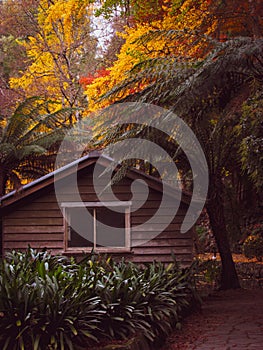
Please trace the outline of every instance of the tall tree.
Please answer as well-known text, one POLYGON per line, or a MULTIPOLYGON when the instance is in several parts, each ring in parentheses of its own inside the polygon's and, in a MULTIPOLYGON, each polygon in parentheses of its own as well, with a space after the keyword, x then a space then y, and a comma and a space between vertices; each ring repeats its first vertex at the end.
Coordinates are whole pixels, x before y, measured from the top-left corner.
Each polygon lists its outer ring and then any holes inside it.
POLYGON ((30 35, 34 35, 36 31, 33 19, 36 12, 38 1, 32 0, 19 0, 15 1, 9 0, 0 1, 0 103, 2 116, 8 116, 11 108, 15 106, 16 102, 21 96, 19 91, 15 91, 10 88, 9 81, 10 77, 18 76, 20 71, 24 71, 28 64, 24 47, 18 44, 18 41, 30 35))
POLYGON ((20 43, 25 47, 25 48, 31 63, 24 73, 19 77, 11 78, 10 83, 12 88, 19 88, 23 90, 26 96, 36 95, 55 100, 60 102, 61 106, 68 107, 78 106, 84 102, 81 85, 79 83, 79 78, 83 70, 93 66, 95 55, 96 39, 91 36, 90 7, 90 0, 57 0, 53 1, 45 0, 40 0, 36 17, 35 18, 36 34, 28 37, 20 43))
MULTIPOLYGON (((164 57, 174 57, 178 59, 186 57, 197 59, 204 56, 212 46, 211 41, 208 37, 214 32, 216 24, 213 13, 210 10, 210 0, 203 1, 187 0, 182 3, 175 1, 170 3, 165 15, 150 22, 138 21, 134 26, 126 28, 126 32, 121 35, 125 40, 118 56, 118 60, 114 62, 113 66, 108 68, 110 74, 106 77, 95 80, 86 90, 89 103, 89 109, 92 110, 105 106, 110 103, 114 102, 114 99, 104 100, 99 105, 98 101, 99 97, 105 94, 108 90, 121 83, 131 69, 148 59, 154 60, 164 57), (93 104, 96 100, 96 105, 93 104)), ((140 90, 142 86, 147 85, 147 79, 141 79, 138 83, 133 85, 133 90, 140 90)), ((127 89, 126 91, 122 90, 117 98, 122 98, 131 92, 127 89)))
MULTIPOLYGON (((255 94, 258 87, 262 86, 263 68, 262 53, 263 43, 262 39, 254 40, 247 38, 241 38, 218 44, 218 48, 202 62, 195 63, 190 61, 182 64, 172 59, 163 59, 142 63, 136 70, 132 70, 129 77, 120 85, 108 93, 116 98, 124 90, 131 89, 138 80, 147 78, 148 85, 139 91, 118 101, 140 101, 159 105, 171 109, 191 126, 203 148, 208 163, 209 177, 209 188, 206 206, 212 228, 218 247, 222 262, 221 288, 226 289, 240 287, 231 254, 224 212, 224 177, 235 167, 240 167, 239 147, 242 140, 239 136, 240 113, 242 112, 242 103, 255 94)), ((116 133, 111 133, 112 142, 116 142, 125 135, 126 129, 121 133, 118 129, 116 133)), ((173 146, 169 142, 165 143, 161 142, 163 146, 168 148, 173 146)), ((171 117, 170 123, 172 134, 174 122, 171 117)), ((139 129, 138 136, 142 136, 139 129)), ((177 154, 175 148, 173 154, 177 154)), ((135 131, 133 137, 137 136, 135 131)))
MULTIPOLYGON (((257 27, 246 25, 244 13, 250 14, 246 20, 252 20, 250 1, 238 2, 238 8, 243 14, 233 12, 232 2, 228 2, 228 19, 223 21, 221 9, 224 2, 187 0, 182 2, 174 1, 167 14, 162 20, 146 25, 128 29, 126 40, 118 59, 110 70, 110 75, 94 81, 87 89, 88 98, 100 102, 92 108, 96 108, 118 101, 140 101, 160 105, 173 110, 191 126, 203 147, 208 163, 210 179, 208 197, 206 206, 222 262, 221 289, 240 287, 232 258, 229 242, 224 210, 224 199, 225 179, 228 173, 240 169, 240 157, 239 148, 241 140, 238 130, 242 103, 255 93, 259 86, 262 88, 262 39, 255 39, 262 30, 262 18, 257 23, 257 27), (243 34, 245 28, 247 37, 234 39, 236 35, 243 34), (111 90, 107 91, 105 81, 111 90)), ((111 132, 113 142, 123 135, 111 132)), ((171 119, 171 130, 173 124, 171 119)))
MULTIPOLYGON (((158 59, 164 57, 173 57, 176 59, 192 58, 194 60, 202 59, 214 48, 214 40, 224 41, 231 38, 241 36, 258 37, 262 36, 263 26, 263 11, 259 1, 252 2, 248 0, 244 0, 240 1, 236 0, 225 1, 217 0, 212 1, 210 0, 201 1, 197 0, 172 0, 164 1, 161 7, 160 2, 156 1, 155 13, 159 9, 161 12, 161 16, 156 15, 151 21, 145 21, 138 16, 138 20, 121 35, 125 40, 117 59, 109 69, 110 74, 106 77, 95 80, 86 90, 91 110, 106 106, 108 104, 114 102, 114 98, 107 101, 105 98, 101 103, 98 103, 99 97, 105 94, 119 83, 121 83, 132 68, 148 59, 158 59)), ((148 6, 145 2, 138 0, 130 2, 130 6, 134 5, 140 13, 148 6)), ((134 84, 133 89, 139 90, 148 81, 140 79, 140 83, 134 84)), ((104 7, 108 10, 119 1, 105 1, 104 7)), ((115 98, 123 98, 125 93, 127 96, 131 92, 127 89, 122 91, 122 95, 115 98)))

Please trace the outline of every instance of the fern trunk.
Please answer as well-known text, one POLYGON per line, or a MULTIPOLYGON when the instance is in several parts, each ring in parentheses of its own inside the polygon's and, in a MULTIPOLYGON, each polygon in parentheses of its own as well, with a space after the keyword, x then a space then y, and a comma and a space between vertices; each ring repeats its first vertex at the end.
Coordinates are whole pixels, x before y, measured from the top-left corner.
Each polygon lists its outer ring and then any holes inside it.
POLYGON ((207 205, 207 210, 211 226, 217 245, 219 253, 221 258, 222 268, 220 282, 220 289, 224 290, 229 289, 235 289, 240 288, 240 285, 234 262, 232 256, 226 226, 224 212, 224 204, 222 192, 223 192, 223 185, 219 179, 219 184, 212 181, 210 181, 209 198, 207 205))

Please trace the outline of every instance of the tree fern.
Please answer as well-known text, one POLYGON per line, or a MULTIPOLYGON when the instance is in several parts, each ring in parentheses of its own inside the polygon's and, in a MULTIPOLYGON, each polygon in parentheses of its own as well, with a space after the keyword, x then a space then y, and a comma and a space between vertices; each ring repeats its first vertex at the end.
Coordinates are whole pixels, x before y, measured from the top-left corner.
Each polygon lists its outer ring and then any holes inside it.
POLYGON ((32 97, 21 103, 5 123, 1 123, 0 136, 0 178, 1 194, 4 194, 7 184, 9 184, 9 190, 15 187, 21 186, 22 182, 32 180, 45 174, 53 169, 53 165, 55 161, 56 153, 59 143, 63 138, 68 125, 67 120, 72 113, 72 109, 66 109, 53 112, 48 112, 50 107, 50 102, 36 97, 32 97))

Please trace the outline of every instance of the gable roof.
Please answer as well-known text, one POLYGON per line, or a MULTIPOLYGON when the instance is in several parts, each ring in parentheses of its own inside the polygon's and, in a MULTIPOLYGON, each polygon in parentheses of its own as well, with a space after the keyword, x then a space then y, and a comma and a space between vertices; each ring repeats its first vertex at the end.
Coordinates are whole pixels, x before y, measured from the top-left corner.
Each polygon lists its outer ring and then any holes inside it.
MULTIPOLYGON (((78 171, 98 162, 98 163, 105 167, 111 164, 114 160, 108 156, 100 154, 98 151, 94 151, 66 165, 23 186, 18 190, 14 190, 0 198, 0 210, 21 201, 29 196, 47 188, 54 183, 55 180, 62 179, 70 175, 76 170, 76 166, 78 166, 78 171)), ((162 192, 163 186, 163 181, 155 177, 149 175, 130 166, 124 176, 133 179, 142 179, 146 181, 148 186, 153 189, 162 192)), ((166 183, 164 184, 169 187, 169 195, 173 198, 177 198, 182 195, 181 201, 188 205, 191 200, 191 194, 184 191, 182 192, 166 183)))

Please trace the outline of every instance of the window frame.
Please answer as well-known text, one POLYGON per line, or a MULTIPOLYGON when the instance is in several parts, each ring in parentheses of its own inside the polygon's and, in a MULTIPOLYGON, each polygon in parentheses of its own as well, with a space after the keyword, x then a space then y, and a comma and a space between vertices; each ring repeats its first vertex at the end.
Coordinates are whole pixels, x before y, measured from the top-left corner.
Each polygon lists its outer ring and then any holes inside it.
POLYGON ((114 252, 131 252, 131 219, 130 221, 131 213, 131 209, 132 201, 111 201, 107 202, 105 201, 103 202, 65 202, 61 203, 61 207, 63 211, 63 220, 64 242, 64 252, 86 252, 88 253, 92 251, 100 253, 107 252, 115 253, 114 252), (96 209, 101 207, 106 207, 110 208, 119 207, 125 207, 125 247, 96 247, 97 226, 96 223, 96 209), (94 213, 93 218, 93 247, 68 247, 68 240, 70 224, 70 219, 67 212, 70 208, 81 208, 79 207, 92 208, 94 213))

